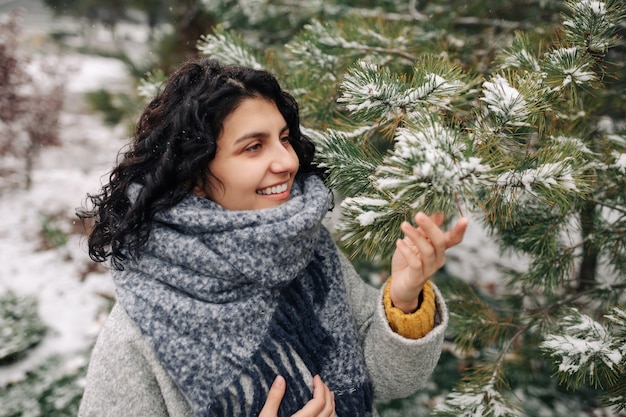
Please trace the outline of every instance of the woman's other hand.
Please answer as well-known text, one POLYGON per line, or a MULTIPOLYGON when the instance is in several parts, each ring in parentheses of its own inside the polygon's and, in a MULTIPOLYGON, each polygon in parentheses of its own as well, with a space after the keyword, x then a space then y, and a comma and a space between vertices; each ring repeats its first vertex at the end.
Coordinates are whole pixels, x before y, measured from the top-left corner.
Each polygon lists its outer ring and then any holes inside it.
MULTIPOLYGON (((331 417, 335 415, 335 409, 334 394, 322 381, 320 377, 316 375, 313 380, 313 397, 302 409, 295 413, 292 417, 331 417)), ((282 376, 278 376, 270 388, 266 402, 258 417, 276 417, 278 412, 279 407, 285 393, 286 387, 285 381, 282 376)))
POLYGON ((458 220, 453 229, 445 232, 440 229, 444 219, 443 214, 438 213, 428 217, 425 213, 420 212, 415 215, 415 221, 418 227, 414 227, 406 221, 400 226, 405 238, 396 241, 396 249, 393 255, 391 268, 392 278, 390 290, 390 294, 393 305, 407 313, 415 311, 418 306, 418 298, 427 280, 445 264, 445 250, 461 242, 468 224, 468 219, 464 217, 458 220))

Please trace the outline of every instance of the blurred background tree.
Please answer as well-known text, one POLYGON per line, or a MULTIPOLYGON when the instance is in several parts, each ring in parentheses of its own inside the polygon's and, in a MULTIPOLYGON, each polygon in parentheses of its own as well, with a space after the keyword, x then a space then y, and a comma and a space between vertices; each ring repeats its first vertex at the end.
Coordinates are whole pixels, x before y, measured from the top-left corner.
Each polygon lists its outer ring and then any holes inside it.
POLYGON ((19 47, 18 37, 21 29, 18 23, 18 13, 11 13, 6 19, 0 20, 0 171, 7 180, 0 187, 0 194, 4 186, 10 188, 17 185, 29 189, 32 181, 31 174, 38 154, 45 147, 60 145, 59 130, 59 121, 62 103, 64 99, 65 83, 62 67, 53 57, 34 60, 19 47))

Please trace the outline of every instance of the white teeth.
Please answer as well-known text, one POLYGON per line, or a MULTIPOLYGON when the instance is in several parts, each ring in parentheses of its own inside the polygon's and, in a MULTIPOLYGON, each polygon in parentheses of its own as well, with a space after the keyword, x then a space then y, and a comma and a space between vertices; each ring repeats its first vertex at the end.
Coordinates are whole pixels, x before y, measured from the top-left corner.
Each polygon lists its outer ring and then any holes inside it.
POLYGON ((282 184, 277 186, 269 187, 265 189, 257 191, 257 194, 268 195, 281 193, 287 190, 287 183, 282 184))

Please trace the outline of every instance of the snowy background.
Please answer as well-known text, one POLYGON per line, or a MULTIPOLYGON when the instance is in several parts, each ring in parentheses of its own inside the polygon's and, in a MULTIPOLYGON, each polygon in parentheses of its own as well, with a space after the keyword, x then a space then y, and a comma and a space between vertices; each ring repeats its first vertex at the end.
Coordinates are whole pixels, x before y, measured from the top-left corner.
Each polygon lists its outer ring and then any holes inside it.
MULTIPOLYGON (((23 44, 36 56, 54 53, 68 70, 67 96, 62 116, 61 140, 63 146, 43 149, 35 165, 32 189, 26 190, 0 186, 0 293, 11 290, 18 294, 35 296, 38 301, 39 314, 49 329, 43 342, 30 351, 24 359, 0 369, 0 388, 10 382, 20 380, 26 372, 54 353, 71 354, 91 347, 100 329, 113 296, 112 282, 106 271, 96 267, 88 258, 81 224, 74 211, 83 204, 87 193, 97 191, 103 178, 111 168, 119 150, 129 137, 124 126, 113 128, 104 124, 101 115, 90 111, 84 100, 84 93, 102 88, 112 91, 131 91, 134 87, 123 63, 116 59, 84 55, 66 50, 59 52, 49 46, 48 33, 57 30, 69 31, 76 28, 77 23, 66 19, 54 19, 38 1, 6 1, 0 0, 0 15, 22 6, 23 44), (69 241, 61 247, 49 249, 43 232, 44 226, 60 230, 69 236, 69 241)), ((501 257, 476 221, 472 221, 463 244, 449 252, 447 269, 453 274, 491 288, 497 287, 500 266, 504 263, 510 266, 522 263, 501 257)), ((145 54, 145 34, 135 27, 121 25, 118 29, 118 40, 127 51, 133 51, 136 55, 145 54)), ((109 32, 95 28, 93 41, 116 47, 109 32)), ((0 178, 1 185, 7 185, 9 178, 0 178)))
MULTIPOLYGON (((124 143, 126 133, 123 127, 113 128, 104 126, 101 115, 90 113, 83 98, 86 92, 104 88, 114 91, 132 88, 124 64, 115 59, 75 54, 67 52, 60 55, 63 66, 68 68, 65 105, 61 120, 61 135, 62 146, 44 149, 35 163, 32 188, 28 191, 4 187, 0 193, 0 292, 11 290, 20 295, 34 295, 38 300, 39 314, 49 329, 42 343, 36 347, 22 360, 0 369, 0 387, 22 378, 25 371, 31 369, 47 357, 56 353, 66 354, 90 347, 99 330, 108 299, 113 296, 113 287, 107 273, 96 268, 86 255, 84 237, 80 235, 83 226, 75 215, 75 209, 83 204, 87 192, 94 192, 99 185, 101 177, 109 170, 119 149, 124 143), (44 225, 66 232, 69 237, 67 245, 48 250, 42 230, 44 225)), ((53 20, 37 2, 2 2, 0 14, 4 14, 18 6, 22 7, 22 41, 26 48, 30 48, 35 59, 50 53, 46 39, 48 32, 60 28, 67 29, 71 21, 53 20)), ((10 178, 1 178, 1 182, 9 182, 10 178)))

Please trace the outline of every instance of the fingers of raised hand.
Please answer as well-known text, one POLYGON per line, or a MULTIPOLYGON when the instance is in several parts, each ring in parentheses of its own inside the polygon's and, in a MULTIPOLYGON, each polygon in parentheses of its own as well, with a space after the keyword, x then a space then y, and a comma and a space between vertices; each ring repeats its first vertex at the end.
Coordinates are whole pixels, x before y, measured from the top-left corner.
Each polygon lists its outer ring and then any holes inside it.
MULTIPOLYGON (((433 266, 437 269, 443 265, 445 250, 445 236, 437 224, 423 213, 418 213, 415 217, 418 228, 414 227, 407 222, 402 224, 401 229, 405 235, 403 242, 418 256, 425 267, 433 266)), ((411 260, 407 258, 407 263, 411 264, 411 260)), ((407 251, 402 251, 405 256, 407 256, 407 251)))
POLYGON ((432 222, 438 226, 439 227, 442 225, 445 218, 444 214, 440 212, 436 212, 429 216, 432 222))
POLYGON ((429 217, 419 211, 415 216, 415 221, 418 226, 417 231, 421 233, 424 237, 431 241, 431 242, 438 253, 442 247, 445 250, 460 243, 463 239, 466 230, 468 225, 468 218, 462 217, 458 220, 452 230, 444 232, 440 228, 443 223, 444 217, 443 213, 435 213, 429 217))
POLYGON ((445 248, 445 233, 439 228, 443 222, 443 214, 438 213, 430 217, 426 216, 425 214, 420 212, 415 215, 415 219, 416 223, 419 227, 418 231, 420 231, 430 245, 434 248, 436 253, 442 252, 445 248))
POLYGON ((401 253, 408 267, 417 271, 421 271, 423 267, 423 263, 422 258, 423 256, 418 248, 409 238, 406 237, 402 239, 399 239, 396 246, 398 251, 401 253))
POLYGON ((462 241, 466 230, 468 225, 468 219, 465 217, 461 217, 457 222, 454 227, 451 231, 445 233, 445 245, 447 249, 458 244, 462 241))

